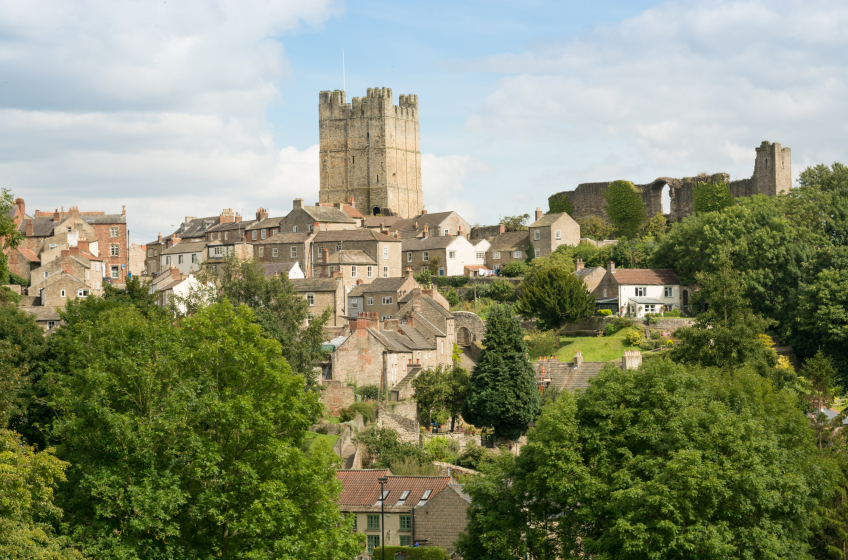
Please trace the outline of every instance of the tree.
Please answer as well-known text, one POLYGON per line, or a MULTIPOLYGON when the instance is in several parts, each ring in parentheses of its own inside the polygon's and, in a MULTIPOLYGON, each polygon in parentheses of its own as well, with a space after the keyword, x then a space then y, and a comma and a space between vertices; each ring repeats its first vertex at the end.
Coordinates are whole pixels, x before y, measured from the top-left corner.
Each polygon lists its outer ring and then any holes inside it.
POLYGON ((559 193, 549 197, 549 213, 566 213, 571 216, 574 212, 574 205, 565 193, 559 193))
POLYGON ((535 249, 532 240, 528 240, 528 246, 525 252, 526 257, 524 262, 528 264, 536 258, 535 253, 535 249))
POLYGON ((580 227, 580 236, 598 241, 609 239, 613 232, 613 228, 606 218, 594 215, 576 219, 580 227))
POLYGON ((70 343, 48 377, 51 402, 59 413, 51 429, 59 442, 59 456, 73 464, 58 499, 65 511, 71 538, 86 543, 91 556, 114 558, 350 558, 361 550, 356 538, 334 504, 340 490, 335 478, 336 457, 326 446, 310 447, 304 435, 321 408, 316 392, 304 390, 303 376, 293 374, 277 341, 266 338, 248 306, 234 307, 224 300, 177 321, 157 317, 147 318, 136 307, 122 306, 104 312, 93 322, 86 321, 69 326, 66 338, 70 343))
POLYGON ((427 417, 427 426, 431 425, 433 416, 444 408, 445 395, 448 389, 446 384, 442 364, 434 368, 426 369, 419 373, 411 382, 412 386, 415 391, 415 399, 417 403, 419 415, 427 417))
POLYGON ((582 395, 563 394, 543 412, 518 458, 507 456, 483 466, 484 477, 476 477, 463 488, 472 498, 466 530, 457 543, 463 557, 507 559, 529 555, 540 560, 585 557, 616 559, 649 558, 660 560, 685 557, 702 559, 804 557, 809 532, 814 526, 814 513, 839 480, 832 463, 819 458, 807 422, 790 393, 781 391, 749 369, 726 374, 659 359, 648 361, 635 371, 606 366, 582 395))
POLYGON ((605 210, 617 234, 629 237, 636 237, 638 230, 646 220, 646 212, 639 189, 630 182, 626 181, 616 181, 609 184, 604 192, 604 196, 606 201, 605 210))
POLYGON ((816 412, 823 408, 831 405, 836 395, 835 388, 837 384, 837 371, 832 360, 820 350, 814 356, 805 361, 803 372, 807 385, 807 390, 804 395, 812 410, 816 412))
POLYGON ((468 422, 478 427, 493 427, 496 435, 516 440, 535 417, 539 406, 539 397, 535 381, 535 372, 528 358, 521 327, 510 306, 506 305, 494 305, 489 312, 483 351, 471 377, 468 395, 462 406, 462 417, 468 422))
POLYGON ((693 208, 695 215, 700 214, 720 211, 734 204, 734 198, 731 192, 728 184, 723 181, 713 182, 696 183, 693 188, 693 208))
POLYGON ((112 302, 133 305, 147 315, 161 313, 162 309, 157 303, 158 296, 150 290, 150 281, 142 282, 138 276, 134 276, 126 280, 124 289, 117 288, 107 283, 103 284, 104 293, 102 299, 112 302))
POLYGON ((595 310, 595 296, 588 292, 582 279, 560 267, 550 267, 540 270, 524 281, 519 299, 521 311, 536 317, 541 329, 559 328, 565 324, 575 322, 593 315, 595 310))
POLYGON ((668 231, 668 222, 664 215, 657 213, 648 221, 645 227, 645 236, 648 236, 655 240, 661 239, 668 231))
MULTIPOLYGON (((445 410, 451 418, 451 431, 454 431, 455 427, 456 419, 461 412, 463 404, 468 394, 470 383, 470 376, 467 370, 458 365, 456 359, 454 365, 446 371, 445 379, 446 387, 444 405, 445 410)), ((455 351, 459 348, 455 346, 455 351)))
POLYGON ((8 267, 8 250, 17 248, 24 239, 24 234, 18 231, 18 227, 14 222, 12 210, 15 206, 15 202, 12 194, 8 189, 3 188, 0 195, 0 242, 3 242, 0 246, 0 284, 6 284, 10 283, 10 271, 8 267))
POLYGON ((511 261, 502 267, 499 272, 500 275, 506 277, 519 277, 523 275, 527 269, 527 263, 523 261, 511 261))
POLYGON ((530 215, 526 213, 522 215, 510 216, 505 216, 501 219, 500 224, 504 224, 506 232, 524 231, 528 229, 527 224, 530 218, 530 215))

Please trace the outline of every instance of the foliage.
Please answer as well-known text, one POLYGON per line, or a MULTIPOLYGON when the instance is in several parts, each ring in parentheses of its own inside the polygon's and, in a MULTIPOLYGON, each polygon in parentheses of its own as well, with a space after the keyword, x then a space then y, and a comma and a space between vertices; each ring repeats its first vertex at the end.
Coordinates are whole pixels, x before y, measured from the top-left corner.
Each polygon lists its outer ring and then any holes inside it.
POLYGON ((816 411, 831 405, 836 395, 837 371, 832 359, 819 350, 816 355, 806 360, 803 369, 804 378, 807 384, 806 389, 802 395, 808 404, 811 412, 816 411))
POLYGON ((461 275, 456 275, 452 276, 437 276, 435 280, 437 286, 442 287, 446 287, 451 286, 457 288, 465 286, 470 280, 469 276, 461 275))
POLYGON ((417 459, 413 457, 403 457, 392 462, 391 467, 392 473, 397 476, 439 476, 441 473, 441 468, 431 463, 422 463, 417 459))
POLYGON ((425 268, 418 273, 414 274, 413 277, 417 283, 424 287, 428 287, 432 282, 432 275, 429 269, 425 268))
POLYGON ((459 455, 457 464, 462 467, 470 469, 477 470, 480 464, 485 461, 490 460, 494 453, 483 447, 473 442, 469 442, 465 447, 460 455, 459 455))
POLYGON ((488 286, 487 297, 499 302, 513 302, 516 298, 516 290, 514 285, 512 282, 498 278, 492 281, 488 286))
POLYGON ((595 312, 600 316, 610 316, 612 315, 612 311, 608 309, 599 309, 595 312))
POLYGON ((379 387, 375 384, 361 386, 355 389, 355 393, 361 396, 363 400, 370 400, 374 401, 378 400, 379 396, 379 387))
POLYGON ((15 292, 11 289, 5 286, 0 286, 0 304, 7 303, 11 303, 17 305, 24 297, 15 292))
POLYGON ((396 554, 401 553, 406 555, 407 560, 449 560, 449 558, 443 549, 438 547, 411 547, 385 546, 385 547, 375 547, 372 557, 373 560, 394 560, 396 554))
POLYGON ((637 330, 630 332, 626 333, 624 339, 626 344, 630 346, 638 346, 642 341, 642 333, 637 330))
POLYGON ((362 402, 354 403, 347 407, 339 411, 340 416, 339 417, 342 422, 348 422, 354 420, 357 415, 361 415, 365 424, 375 421, 377 416, 377 403, 372 401, 370 402, 362 402))
POLYGON ((481 469, 486 476, 475 477, 463 488, 472 498, 467 528, 456 545, 463 557, 501 559, 529 556, 542 560, 570 557, 669 559, 687 557, 706 559, 804 557, 808 532, 813 526, 813 513, 832 488, 836 478, 831 464, 818 460, 807 422, 792 396, 747 369, 731 374, 686 367, 660 358, 631 371, 608 365, 583 394, 563 393, 552 406, 546 407, 518 458, 505 454, 481 469))
POLYGON ((135 306, 147 316, 154 314, 158 314, 163 312, 157 303, 158 296, 150 291, 151 282, 142 282, 137 275, 126 280, 124 289, 117 288, 107 283, 103 283, 103 299, 106 301, 121 304, 127 304, 135 306))
POLYGON ((655 240, 661 239, 668 231, 668 222, 664 215, 657 213, 644 225, 645 231, 643 237, 648 237, 655 240))
POLYGON ((574 260, 582 260, 585 268, 601 267, 605 267, 612 258, 613 246, 609 245, 600 248, 593 244, 583 241, 575 247, 569 247, 570 256, 574 260))
POLYGON ((364 445, 365 451, 363 462, 363 468, 389 468, 397 475, 396 466, 407 460, 412 460, 419 465, 427 465, 433 461, 427 454, 416 445, 401 441, 397 432, 391 428, 371 427, 355 435, 357 440, 364 445))
POLYGON ((458 440, 440 436, 427 437, 424 442, 424 449, 434 460, 442 462, 453 463, 458 454, 460 444, 458 440))
POLYGON ((30 278, 22 277, 15 274, 10 271, 9 274, 9 282, 7 283, 19 285, 25 287, 30 286, 31 280, 30 278))
POLYGON ((605 209, 616 232, 619 236, 635 237, 639 229, 646 220, 646 211, 642 202, 641 193, 630 181, 616 181, 609 184, 603 195, 606 201, 605 209))
POLYGON ((814 517, 816 524, 810 543, 810 552, 812 557, 818 560, 845 559, 845 552, 848 548, 848 447, 846 439, 846 432, 843 427, 844 413, 830 420, 823 414, 814 415, 812 424, 822 459, 833 462, 838 467, 838 485, 827 501, 820 504, 814 517))
POLYGON ((22 441, 20 435, 0 427, 0 557, 7 559, 37 558, 47 560, 63 560, 83 557, 70 544, 69 540, 55 534, 53 524, 61 519, 62 511, 53 502, 55 487, 65 479, 65 471, 68 467, 67 463, 56 458, 52 448, 40 451, 22 441))
POLYGON ((528 246, 525 252, 526 257, 524 262, 528 264, 535 258, 535 249, 532 240, 528 240, 528 246))
POLYGON ((728 184, 723 181, 713 182, 696 183, 693 187, 693 207, 695 215, 711 212, 720 211, 734 204, 734 198, 731 192, 728 184))
POLYGON ((498 305, 493 307, 489 314, 483 351, 471 377, 468 395, 462 406, 462 416, 468 422, 478 427, 492 427, 497 435, 516 440, 528 424, 535 418, 539 405, 539 397, 535 382, 535 372, 527 357, 527 350, 520 325, 511 308, 505 305, 498 305))
POLYGON ((448 302, 450 306, 455 306, 459 304, 459 298, 456 289, 452 287, 446 294, 443 294, 445 298, 448 302))
POLYGON ((545 257, 534 259, 528 266, 525 273, 525 281, 530 280, 538 272, 550 268, 560 268, 570 273, 574 271, 574 263, 572 257, 573 248, 566 245, 561 245, 554 251, 545 257))
POLYGON ((575 322, 593 315, 595 310, 595 296, 587 291, 583 280, 571 272, 559 267, 550 267, 538 271, 525 280, 519 300, 522 314, 536 317, 541 328, 558 328, 567 323, 575 322))
POLYGON ((454 429, 456 418, 459 414, 468 391, 469 383, 469 374, 465 369, 457 365, 449 366, 440 365, 435 368, 422 371, 412 382, 418 407, 419 418, 427 417, 427 425, 432 424, 434 417, 442 413, 451 418, 451 430, 454 429))
POLYGON ((303 558, 320 549, 323 558, 349 558, 357 553, 360 544, 342 520, 335 501, 340 490, 334 471, 336 457, 327 446, 307 446, 306 430, 322 410, 316 392, 304 391, 304 377, 293 374, 282 355, 279 342, 265 338, 250 309, 223 301, 176 322, 155 317, 147 318, 133 306, 122 306, 102 312, 95 321, 84 321, 68 326, 53 373, 46 375, 51 403, 59 413, 52 426, 52 435, 59 440, 58 456, 72 464, 57 502, 65 510, 70 536, 95 557, 126 558, 197 558, 204 557, 303 558))
POLYGON ((8 267, 8 249, 15 249, 22 243, 25 237, 23 233, 19 231, 10 212, 15 206, 14 197, 8 189, 4 188, 0 192, 0 237, 3 249, 0 253, 0 284, 10 284, 10 271, 8 267))
POLYGON ((614 328, 614 332, 617 332, 626 328, 633 327, 634 323, 632 320, 626 317, 616 317, 611 320, 606 324, 611 324, 614 328))
POLYGON ((549 213, 565 213, 571 216, 574 212, 574 206, 568 196, 563 193, 559 193, 549 197, 549 213))
POLYGON ((593 215, 576 219, 580 227, 580 236, 598 241, 609 239, 613 233, 613 228, 609 221, 603 217, 593 215))
POLYGON ((524 231, 528 229, 527 225, 531 216, 526 213, 522 215, 510 216, 505 216, 501 219, 500 224, 504 224, 506 232, 524 231))
POLYGON ((559 347, 559 333, 555 330, 546 330, 533 330, 528 332, 527 339, 528 352, 532 361, 542 357, 554 355, 559 347))
POLYGON ((510 277, 519 277, 524 276, 527 269, 527 263, 523 261, 511 261, 502 267, 498 272, 499 276, 510 277))

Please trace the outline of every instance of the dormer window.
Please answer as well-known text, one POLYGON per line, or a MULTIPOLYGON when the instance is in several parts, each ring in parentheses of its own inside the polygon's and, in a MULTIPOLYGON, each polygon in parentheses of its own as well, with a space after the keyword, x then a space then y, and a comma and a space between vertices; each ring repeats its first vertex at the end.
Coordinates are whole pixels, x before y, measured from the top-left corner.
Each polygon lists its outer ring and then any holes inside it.
POLYGON ((410 493, 410 491, 408 490, 404 490, 401 495, 397 503, 396 504, 397 506, 401 506, 405 505, 405 502, 408 497, 410 493))
POLYGON ((429 489, 424 491, 424 493, 421 498, 416 507, 424 506, 427 502, 433 491, 429 489))
POLYGON ((380 497, 375 505, 380 506, 387 498, 390 492, 389 490, 384 490, 382 493, 381 497, 380 497))

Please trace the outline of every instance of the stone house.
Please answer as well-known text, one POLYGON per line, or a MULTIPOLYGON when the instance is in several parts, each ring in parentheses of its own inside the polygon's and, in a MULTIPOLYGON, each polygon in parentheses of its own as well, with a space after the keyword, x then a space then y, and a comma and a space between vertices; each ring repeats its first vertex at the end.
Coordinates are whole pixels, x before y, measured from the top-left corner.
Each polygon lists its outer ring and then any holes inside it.
POLYGON ((246 234, 246 230, 257 223, 254 221, 243 221, 241 216, 236 213, 234 217, 228 215, 226 216, 222 215, 220 219, 225 220, 235 219, 232 221, 222 221, 218 224, 213 226, 207 230, 205 239, 208 241, 220 241, 225 242, 236 241, 244 241, 246 234))
POLYGON ((594 293, 596 289, 604 278, 606 274, 606 268, 602 267, 592 267, 586 268, 582 260, 578 259, 575 263, 575 275, 582 279, 587 289, 590 293, 594 293))
POLYGON ((321 231, 346 230, 352 230, 358 228, 358 222, 341 209, 340 206, 316 204, 315 206, 305 206, 302 198, 294 199, 292 211, 282 219, 279 225, 281 232, 312 232, 317 223, 321 231))
POLYGON ((146 250, 146 246, 133 243, 130 246, 128 252, 129 266, 128 264, 129 272, 134 276, 142 276, 145 270, 146 250))
POLYGON ((486 258, 487 258, 486 264, 488 268, 497 271, 510 262, 522 261, 526 260, 527 256, 526 252, 528 248, 530 239, 530 231, 518 231, 516 232, 509 232, 497 235, 490 240, 490 246, 487 252, 486 258))
POLYGON ((323 251, 323 256, 320 261, 313 263, 314 278, 331 278, 336 277, 341 278, 346 293, 358 283, 367 283, 373 280, 378 269, 378 263, 361 249, 345 249, 330 254, 326 246, 323 251))
POLYGON ((388 232, 392 233, 400 230, 410 220, 397 216, 366 216, 364 219, 361 227, 374 230, 381 232, 388 232))
POLYGON ((290 279, 303 279, 305 276, 298 262, 291 262, 287 263, 259 263, 263 268, 264 275, 267 277, 284 275, 290 279))
POLYGON ((681 287, 678 277, 672 269, 617 269, 611 260, 607 266, 604 277, 593 291, 597 299, 617 299, 616 303, 620 314, 626 314, 641 318, 647 313, 655 313, 688 305, 688 287, 681 287))
POLYGON ((566 213, 549 213, 543 215, 541 209, 536 208, 536 221, 528 227, 530 236, 534 249, 534 258, 546 257, 556 250, 561 245, 577 246, 580 242, 580 225, 566 213))
MULTIPOLYGON (((72 276, 86 286, 82 289, 87 292, 92 291, 99 295, 102 285, 102 278, 98 272, 94 270, 93 262, 80 246, 62 250, 60 255, 30 272, 30 286, 28 290, 29 295, 39 296, 42 290, 58 281, 66 275, 72 276)), ((94 261, 100 269, 99 261, 94 261)), ((86 292, 83 297, 90 295, 86 292)))
POLYGON ((51 276, 50 282, 41 283, 36 289, 42 306, 64 309, 65 305, 68 300, 73 300, 79 298, 85 298, 92 294, 91 286, 82 279, 71 273, 62 270, 51 276))
POLYGON ((327 326, 343 326, 347 324, 347 320, 345 308, 344 288, 340 278, 307 278, 303 279, 291 279, 294 289, 303 294, 310 306, 310 316, 320 315, 327 307, 332 311, 327 326))
POLYGON ((435 288, 423 290, 415 288, 401 299, 401 305, 393 318, 398 319, 400 323, 415 327, 424 337, 432 347, 429 351, 417 350, 414 357, 414 363, 420 363, 425 368, 451 364, 453 359, 453 349, 456 342, 456 323, 454 315, 449 312, 447 303, 435 288))
POLYGON ((7 249, 7 265, 10 271, 15 274, 24 278, 29 278, 32 271, 39 267, 41 263, 40 257, 31 249, 24 247, 19 247, 15 249, 7 249))
POLYGON ((186 275, 200 270, 202 264, 206 258, 206 250, 211 243, 203 240, 180 242, 180 238, 173 239, 178 242, 165 249, 160 252, 160 258, 159 271, 167 271, 173 268, 178 270, 181 274, 186 275))
POLYGON ((48 334, 55 328, 59 326, 63 323, 59 314, 59 310, 54 306, 50 307, 40 306, 25 306, 19 308, 21 311, 32 315, 36 323, 48 334))
POLYGON ((309 250, 313 235, 307 232, 301 232, 295 233, 286 232, 273 235, 264 240, 253 243, 254 247, 254 254, 261 263, 299 263, 299 267, 305 273, 311 270, 309 258, 310 254, 309 250))
POLYGON ((485 252, 477 250, 475 246, 464 237, 448 235, 444 236, 419 238, 408 238, 403 240, 402 250, 403 254, 403 265, 419 272, 429 267, 434 263, 438 263, 437 276, 456 276, 465 274, 465 267, 469 265, 485 265, 485 252))
POLYGON ((361 312, 376 313, 381 320, 390 319, 399 309, 401 299, 415 288, 421 288, 413 277, 411 269, 407 269, 406 273, 403 277, 374 279, 369 283, 358 283, 347 295, 349 312, 352 317, 361 312))
MULTIPOLYGON (((175 268, 170 268, 166 273, 161 275, 156 284, 151 286, 150 290, 157 295, 157 303, 160 307, 165 308, 169 306, 173 296, 186 297, 193 291, 198 289, 202 284, 195 278, 193 274, 184 274, 175 268)), ((177 306, 185 313, 185 306, 181 304, 177 306)), ((214 289, 211 283, 206 286, 211 289, 214 289)))
POLYGON ((355 516, 355 530, 366 535, 366 553, 356 558, 360 560, 371 559, 373 550, 383 544, 387 546, 413 546, 417 543, 426 546, 444 546, 452 553, 454 541, 467 524, 466 513, 469 501, 460 486, 451 485, 450 477, 393 476, 387 469, 368 470, 338 470, 337 477, 342 486, 342 492, 339 498, 339 508, 346 516, 355 516), (385 494, 381 495, 380 477, 387 477, 388 481, 382 486, 385 494), (381 543, 384 534, 386 541, 381 543))
POLYGON ((281 228, 280 224, 284 218, 282 217, 268 217, 268 210, 264 208, 259 208, 256 214, 256 220, 249 225, 245 231, 245 239, 249 242, 256 242, 264 240, 285 230, 281 228))
POLYGON ((428 214, 426 210, 423 213, 408 220, 399 230, 402 238, 424 237, 457 236, 462 236, 467 238, 470 234, 471 226, 455 212, 452 211, 428 214))
POLYGON ((170 235, 163 237, 160 232, 156 241, 146 243, 147 251, 147 274, 153 276, 168 268, 162 268, 160 258, 162 251, 182 241, 198 242, 205 241, 212 241, 209 233, 212 228, 221 223, 234 223, 237 215, 228 209, 224 209, 220 216, 213 216, 200 218, 190 216, 186 216, 184 221, 176 231, 170 235))
POLYGON ((375 261, 375 265, 365 265, 365 271, 357 270, 357 279, 368 281, 368 266, 377 267, 372 269, 370 278, 385 278, 398 277, 402 276, 401 261, 401 240, 378 232, 363 228, 352 230, 339 230, 323 231, 323 225, 321 230, 316 233, 311 242, 309 261, 309 268, 306 272, 308 277, 318 274, 312 270, 314 264, 323 260, 324 248, 331 254, 343 251, 360 250, 366 254, 375 261))

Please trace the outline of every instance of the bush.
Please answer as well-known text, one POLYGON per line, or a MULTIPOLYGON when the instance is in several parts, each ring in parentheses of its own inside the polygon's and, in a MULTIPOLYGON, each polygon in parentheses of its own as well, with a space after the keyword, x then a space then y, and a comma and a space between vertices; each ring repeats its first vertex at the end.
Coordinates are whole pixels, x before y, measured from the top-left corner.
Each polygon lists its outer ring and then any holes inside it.
POLYGON ((400 459, 396 459, 391 462, 390 469, 395 476, 439 476, 442 469, 431 463, 422 463, 413 457, 404 457, 400 459))
POLYGON ((323 435, 327 435, 328 433, 328 427, 326 426, 319 426, 315 431, 315 433, 323 435))
POLYGON ((477 299, 488 298, 492 284, 476 282, 466 286, 464 293, 464 298, 468 301, 473 301, 475 297, 475 287, 476 289, 476 295, 477 299))
POLYGON ((394 560, 396 553, 405 553, 407 560, 449 560, 449 558, 442 548, 434 547, 409 547, 388 546, 384 547, 378 547, 373 550, 372 560, 394 560))
POLYGON ((453 463, 455 458, 454 449, 458 449, 459 444, 456 440, 445 437, 427 437, 424 442, 424 450, 430 455, 433 460, 449 463, 453 463))
POLYGON ((482 462, 492 457, 493 453, 486 448, 483 447, 472 442, 467 445, 458 458, 458 465, 462 467, 477 470, 481 462, 482 462))
POLYGON ((458 288, 466 286, 469 283, 470 279, 468 276, 463 275, 451 276, 451 286, 458 288))
POLYGON ((612 323, 607 323, 604 327, 604 335, 607 336, 611 336, 615 334, 618 330, 614 324, 612 323))
POLYGON ((342 422, 347 422, 353 420, 357 415, 361 414, 363 418, 364 423, 368 423, 376 420, 376 416, 377 402, 358 402, 360 403, 355 403, 344 409, 340 410, 339 416, 342 422))
POLYGON ((650 338, 653 339, 660 339, 661 337, 661 333, 652 331, 650 334, 650 338))
POLYGON ((541 330, 533 330, 528 333, 528 338, 527 342, 528 350, 531 359, 535 360, 543 356, 549 356, 555 354, 559 346, 559 336, 556 330, 543 331, 541 330))
POLYGON ((443 294, 446 299, 451 306, 455 306, 459 305, 459 298, 455 288, 451 288, 446 294, 444 292, 443 294))
POLYGON ((519 277, 524 276, 527 268, 527 264, 522 261, 512 261, 514 262, 507 263, 504 267, 500 269, 499 274, 500 276, 509 277, 519 277))
POLYGON ((417 283, 424 287, 428 287, 432 282, 432 276, 429 270, 425 268, 425 270, 413 275, 413 277, 417 283))
POLYGON ((370 427, 356 435, 357 441, 365 446, 365 455, 363 462, 363 468, 388 468, 395 472, 396 465, 401 467, 411 461, 422 467, 428 465, 432 462, 430 456, 413 443, 400 441, 398 432, 389 428, 370 427))
POLYGON ((625 343, 630 346, 636 346, 640 344, 642 340, 642 334, 638 331, 633 331, 626 334, 624 338, 625 343))
POLYGON ((631 319, 624 317, 617 317, 607 324, 612 324, 615 328, 615 332, 616 332, 629 327, 633 327, 634 323, 631 319))
POLYGON ((514 285, 509 281, 501 279, 496 279, 488 286, 487 297, 495 300, 501 302, 515 301, 516 297, 516 290, 514 285))
POLYGON ((681 317, 683 316, 682 312, 678 309, 672 309, 674 310, 666 311, 664 314, 665 317, 681 317))
POLYGON ((612 315, 612 311, 608 309, 599 309, 598 311, 597 309, 597 314, 601 316, 610 316, 612 315))
POLYGON ((379 396, 379 387, 376 385, 366 385, 356 389, 356 393, 362 397, 362 400, 377 400, 379 396))
POLYGON ((5 302, 10 302, 17 305, 22 299, 22 296, 18 294, 9 288, 3 286, 0 290, 0 303, 5 302))
POLYGON ((653 340, 645 338, 640 340, 638 344, 639 348, 647 351, 655 349, 659 347, 661 343, 659 340, 653 340))

